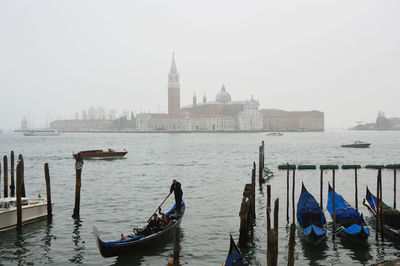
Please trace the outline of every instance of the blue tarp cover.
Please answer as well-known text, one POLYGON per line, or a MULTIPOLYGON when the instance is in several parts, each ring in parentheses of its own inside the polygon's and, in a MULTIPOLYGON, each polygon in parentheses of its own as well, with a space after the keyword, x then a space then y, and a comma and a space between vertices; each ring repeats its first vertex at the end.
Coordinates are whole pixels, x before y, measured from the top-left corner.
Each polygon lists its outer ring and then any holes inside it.
POLYGON ((297 218, 301 226, 302 225, 303 227, 304 223, 302 217, 309 214, 320 215, 321 215, 321 223, 325 225, 326 221, 324 214, 321 210, 317 202, 313 196, 305 189, 302 189, 302 190, 297 207, 297 218))
MULTIPOLYGON (((362 227, 360 225, 354 224, 344 229, 345 232, 349 234, 357 234, 361 232, 362 227)), ((370 232, 368 228, 366 227, 363 228, 365 233, 369 235, 370 232)))
POLYGON ((311 233, 313 230, 317 236, 319 236, 325 234, 326 230, 319 227, 315 225, 311 225, 307 227, 308 228, 303 229, 303 233, 306 235, 312 234, 311 233))
POLYGON ((107 246, 114 246, 112 245, 123 243, 128 242, 139 239, 145 236, 143 235, 139 235, 141 236, 137 236, 132 238, 125 239, 127 240, 115 241, 105 242, 104 245, 107 246))
POLYGON ((225 262, 225 266, 232 266, 234 262, 239 260, 244 257, 242 256, 244 255, 237 253, 232 254, 228 255, 226 260, 225 262))
MULTIPOLYGON (((360 213, 356 210, 350 206, 348 206, 341 195, 335 192, 335 203, 336 217, 341 219, 348 218, 353 218, 357 219, 360 217, 360 213)), ((328 194, 328 198, 327 209, 330 214, 333 215, 333 190, 330 190, 328 194)))
MULTIPOLYGON (((173 207, 166 213, 164 214, 167 216, 169 216, 173 211, 176 207, 176 203, 174 203, 173 207)), ((184 205, 184 201, 182 199, 181 203, 182 207, 184 205)))

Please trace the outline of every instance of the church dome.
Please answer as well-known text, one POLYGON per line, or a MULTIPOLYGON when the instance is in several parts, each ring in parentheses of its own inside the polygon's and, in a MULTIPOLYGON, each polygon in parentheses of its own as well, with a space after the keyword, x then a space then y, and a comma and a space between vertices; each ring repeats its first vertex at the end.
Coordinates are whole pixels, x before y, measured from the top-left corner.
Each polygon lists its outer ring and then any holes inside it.
POLYGON ((231 97, 229 93, 225 91, 225 86, 223 85, 221 90, 216 96, 216 102, 225 103, 230 103, 231 101, 231 97))

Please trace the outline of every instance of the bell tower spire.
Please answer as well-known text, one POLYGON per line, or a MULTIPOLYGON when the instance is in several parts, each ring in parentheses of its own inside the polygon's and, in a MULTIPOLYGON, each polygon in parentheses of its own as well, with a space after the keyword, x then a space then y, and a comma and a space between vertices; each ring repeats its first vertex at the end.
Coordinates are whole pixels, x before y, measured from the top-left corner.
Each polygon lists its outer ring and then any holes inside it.
POLYGON ((172 116, 179 114, 180 110, 180 93, 179 74, 176 65, 174 56, 173 52, 172 59, 169 75, 168 73, 168 113, 171 117, 172 116))

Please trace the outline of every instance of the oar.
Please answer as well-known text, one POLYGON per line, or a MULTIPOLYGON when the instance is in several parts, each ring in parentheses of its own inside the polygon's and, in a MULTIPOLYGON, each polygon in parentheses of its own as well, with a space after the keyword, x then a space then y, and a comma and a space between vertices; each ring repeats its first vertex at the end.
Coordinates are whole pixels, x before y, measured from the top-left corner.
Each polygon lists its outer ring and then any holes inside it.
POLYGON ((162 202, 156 210, 150 217, 147 222, 148 223, 151 219, 153 216, 157 211, 163 204, 168 198, 172 193, 173 192, 169 193, 168 195, 162 202))

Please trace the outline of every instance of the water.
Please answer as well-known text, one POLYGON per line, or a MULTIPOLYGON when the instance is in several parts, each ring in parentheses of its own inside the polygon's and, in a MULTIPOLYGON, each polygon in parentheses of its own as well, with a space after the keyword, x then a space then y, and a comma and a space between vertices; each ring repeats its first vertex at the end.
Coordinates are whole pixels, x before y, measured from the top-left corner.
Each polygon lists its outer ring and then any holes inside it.
MULTIPOLYGON (((46 220, 24 226, 22 235, 18 235, 13 231, 0 233, 0 264, 9 265, 49 264, 66 265, 74 264, 97 265, 166 265, 173 255, 173 241, 167 242, 141 254, 124 256, 116 258, 102 258, 96 246, 91 226, 96 225, 103 239, 114 240, 122 233, 128 234, 134 226, 143 224, 169 192, 169 187, 174 177, 181 181, 187 208, 181 227, 181 263, 189 265, 220 265, 226 257, 229 247, 229 232, 237 241, 239 228, 239 211, 244 185, 250 182, 253 161, 258 162, 258 147, 263 139, 266 143, 266 165, 274 171, 275 175, 270 181, 272 188, 272 199, 280 197, 279 228, 279 264, 286 264, 289 230, 286 221, 286 171, 277 171, 277 165, 288 162, 296 164, 385 164, 399 162, 400 132, 366 132, 345 131, 318 133, 286 133, 281 137, 267 137, 264 133, 218 134, 65 134, 58 137, 25 137, 20 134, 4 133, 0 135, 0 154, 8 154, 13 149, 16 155, 23 154, 25 161, 25 182, 28 196, 46 195, 43 165, 46 161, 50 168, 54 218, 50 225, 46 220), (82 174, 81 207, 81 220, 76 222, 71 217, 74 205, 75 176, 73 151, 99 148, 128 149, 126 159, 107 161, 85 161, 82 174), (343 149, 339 145, 358 139, 373 142, 370 149, 343 149)), ((373 228, 367 245, 362 247, 344 243, 339 237, 333 242, 329 231, 325 246, 311 249, 296 237, 295 256, 296 264, 348 264, 369 264, 400 257, 399 246, 389 241, 376 243, 373 228)), ((264 184, 261 188, 257 187, 256 212, 257 217, 254 228, 254 237, 248 248, 243 250, 251 265, 266 265, 266 189, 264 184)), ((366 184, 374 192, 376 188, 376 170, 361 169, 358 176, 359 184, 358 204, 368 223, 373 223, 367 210, 362 204, 366 184)), ((319 170, 296 171, 296 205, 303 180, 311 193, 319 200, 319 170)), ((350 203, 354 204, 354 170, 339 170, 336 175, 336 188, 350 203)), ((383 170, 383 198, 390 206, 393 201, 393 170, 383 170)), ((331 171, 325 173, 324 196, 324 206, 327 199, 327 181, 331 181, 331 171)), ((164 210, 173 205, 173 196, 164 204, 164 210)), ((326 211, 327 221, 332 220, 326 211)))

